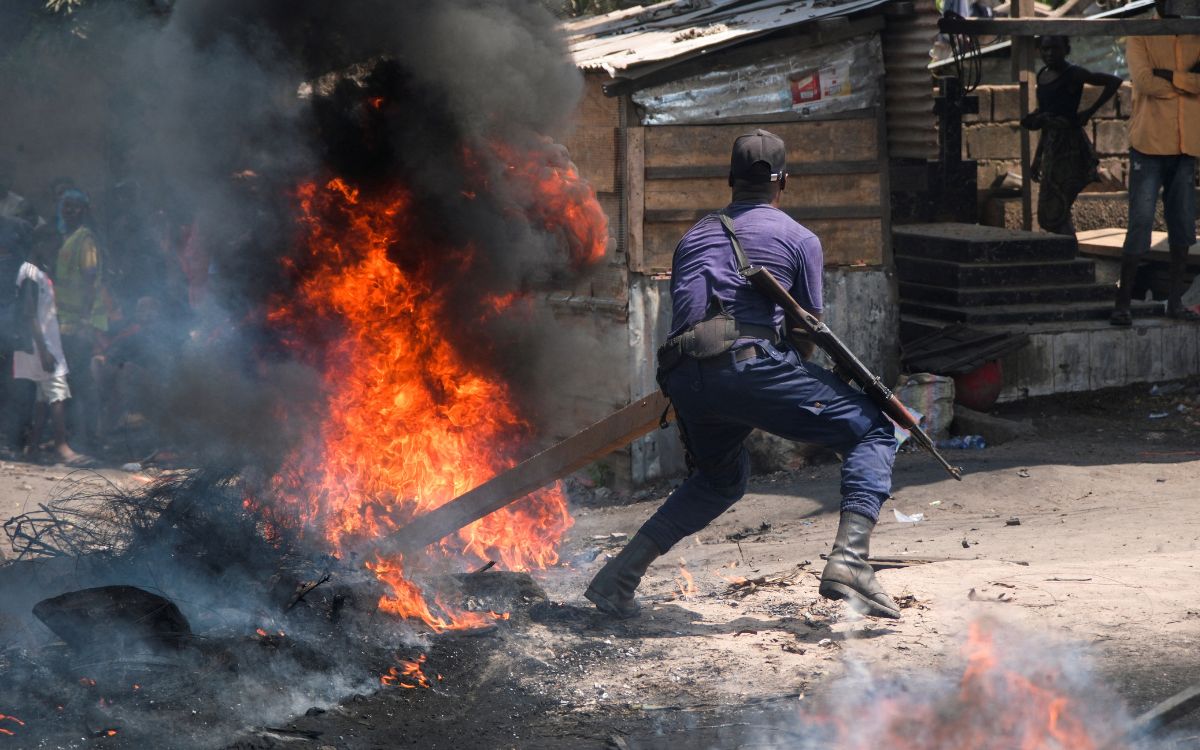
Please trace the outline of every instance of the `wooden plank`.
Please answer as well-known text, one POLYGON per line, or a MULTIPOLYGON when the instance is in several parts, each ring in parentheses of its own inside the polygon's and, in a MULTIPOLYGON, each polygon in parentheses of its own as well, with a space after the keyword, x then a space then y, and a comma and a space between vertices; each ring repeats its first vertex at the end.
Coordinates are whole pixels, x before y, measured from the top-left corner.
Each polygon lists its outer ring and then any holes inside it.
MULTIPOLYGON (((806 175, 789 177, 780 205, 785 210, 848 205, 853 206, 878 206, 880 188, 878 173, 837 175, 806 175)), ((727 204, 732 196, 726 179, 709 179, 648 180, 645 186, 645 210, 649 212, 663 210, 716 210, 727 204)))
POLYGON ((1130 731, 1130 736, 1136 737, 1171 723, 1200 708, 1200 683, 1184 689, 1161 702, 1139 716, 1134 721, 1130 731))
MULTIPOLYGON (((878 160, 879 153, 875 118, 871 117, 848 120, 802 121, 771 124, 769 129, 783 139, 788 149, 787 157, 789 165, 814 162, 878 160)), ((697 125, 655 126, 646 128, 645 153, 647 167, 672 167, 710 164, 728 167, 730 148, 735 139, 749 130, 751 125, 697 125)))
POLYGON ((625 407, 569 438, 536 455, 440 507, 417 518, 380 542, 381 551, 400 551, 421 549, 494 512, 626 445, 657 428, 668 401, 659 391, 625 407))
POLYGON ((1114 37, 1127 36, 1158 36, 1192 34, 1200 34, 1200 18, 1154 19, 1090 19, 1068 18, 983 18, 955 19, 941 18, 938 22, 939 30, 944 33, 977 35, 1030 36, 1050 35, 1114 37))
POLYGON ((562 142, 580 173, 597 192, 616 192, 617 151, 617 129, 612 126, 602 126, 584 125, 578 127, 570 134, 562 138, 562 142))
MULTIPOLYGON (((852 205, 811 206, 781 207, 783 211, 794 219, 802 223, 813 219, 840 219, 877 218, 881 216, 882 210, 878 205, 852 205)), ((716 209, 660 209, 652 210, 647 208, 645 215, 645 224, 665 223, 696 222, 716 209)))
MULTIPOLYGON (((837 160, 835 161, 824 161, 802 162, 788 167, 789 180, 801 175, 833 175, 878 173, 883 165, 879 160, 837 160)), ((729 170, 728 164, 704 164, 646 168, 645 180, 662 180, 708 178, 719 178, 724 182, 727 178, 729 170)))
POLYGON ((627 226, 626 249, 630 270, 641 272, 645 270, 645 258, 643 237, 645 173, 644 154, 644 127, 628 127, 624 129, 625 143, 625 189, 627 226))

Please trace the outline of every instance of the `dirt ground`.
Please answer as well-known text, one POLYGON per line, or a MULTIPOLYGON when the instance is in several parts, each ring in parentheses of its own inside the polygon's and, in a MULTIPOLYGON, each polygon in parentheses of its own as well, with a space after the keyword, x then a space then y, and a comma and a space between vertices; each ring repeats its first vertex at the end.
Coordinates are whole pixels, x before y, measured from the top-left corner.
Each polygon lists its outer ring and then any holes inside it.
MULTIPOLYGON (((948 454, 966 472, 962 483, 950 481, 924 454, 902 452, 897 462, 894 491, 873 537, 873 558, 902 557, 910 562, 879 572, 884 585, 905 607, 900 622, 864 619, 817 597, 817 579, 837 523, 838 466, 829 464, 754 479, 748 495, 717 522, 655 563, 642 587, 643 615, 617 623, 598 616, 580 595, 590 576, 656 508, 668 486, 641 502, 578 510, 562 555, 568 564, 534 575, 535 587, 512 600, 512 619, 483 634, 429 637, 425 673, 443 676, 429 689, 383 689, 317 708, 272 731, 259 728, 213 747, 259 748, 526 747, 540 748, 797 747, 795 718, 804 707, 833 693, 849 665, 864 666, 887 680, 932 674, 956 681, 967 624, 983 619, 1028 641, 1028 647, 1088 660, 1136 714, 1200 679, 1200 433, 1195 382, 1185 392, 1154 398, 1145 386, 1074 397, 1033 400, 999 410, 1004 416, 1033 419, 1038 435, 1024 442, 948 454), (749 591, 730 582, 765 576, 767 584, 749 591), (893 511, 926 516, 917 524, 898 523, 893 511), (690 593, 681 567, 695 579, 690 593)), ((0 465, 0 505, 7 516, 27 507, 65 475, 53 469, 0 465)), ((1172 748, 1200 747, 1199 711, 1176 723, 1172 748)))

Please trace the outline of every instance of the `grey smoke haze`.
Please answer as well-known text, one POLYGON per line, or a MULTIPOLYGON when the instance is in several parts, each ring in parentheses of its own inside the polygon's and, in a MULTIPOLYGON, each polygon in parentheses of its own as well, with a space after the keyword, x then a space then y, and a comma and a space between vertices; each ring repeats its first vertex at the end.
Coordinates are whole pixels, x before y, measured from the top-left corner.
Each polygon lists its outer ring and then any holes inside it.
MULTIPOLYGON (((567 59, 552 16, 541 5, 523 0, 440 0, 436 2, 385 0, 262 2, 238 0, 90 0, 69 15, 47 16, 40 0, 12 0, 1 5, 0 97, 6 117, 0 131, 0 154, 17 162, 17 190, 36 200, 48 220, 53 209, 45 193, 52 178, 67 175, 92 194, 95 219, 102 236, 113 207, 112 186, 135 183, 140 212, 164 211, 175 228, 194 220, 199 241, 212 254, 214 303, 184 322, 192 342, 177 371, 163 373, 154 411, 166 435, 221 462, 242 458, 268 464, 289 448, 290 438, 306 428, 275 430, 271 416, 286 408, 292 416, 317 413, 315 378, 270 364, 271 342, 257 326, 264 300, 289 288, 280 260, 294 251, 288 190, 296 181, 332 167, 369 182, 398 176, 420 197, 428 231, 437 241, 474 243, 485 251, 477 276, 454 281, 462 298, 542 282, 566 271, 560 242, 508 210, 528 196, 496 196, 468 203, 461 196, 471 185, 459 167, 464 145, 497 139, 529 146, 537 133, 561 132, 579 96, 582 79, 567 59), (375 80, 390 97, 384 114, 364 125, 358 88, 321 105, 296 96, 301 83, 382 57, 396 62, 392 77, 375 80), (219 350, 209 353, 202 344, 213 329, 224 329, 219 350), (259 177, 233 179, 246 169, 259 177), (379 146, 365 152, 360 141, 379 146)), ((485 164, 489 184, 499 185, 503 164, 485 164)), ((106 251, 114 258, 127 249, 110 243, 106 251)), ((468 301, 462 319, 478 318, 468 301)))

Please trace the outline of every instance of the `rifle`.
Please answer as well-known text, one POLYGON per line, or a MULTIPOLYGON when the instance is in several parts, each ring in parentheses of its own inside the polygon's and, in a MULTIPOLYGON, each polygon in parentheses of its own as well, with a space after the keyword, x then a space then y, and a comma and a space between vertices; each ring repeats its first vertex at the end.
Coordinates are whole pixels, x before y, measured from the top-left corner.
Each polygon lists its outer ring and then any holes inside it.
POLYGON ((743 271, 743 276, 760 292, 780 306, 784 311, 790 338, 794 323, 799 326, 809 340, 830 356, 836 366, 836 371, 844 378, 856 384, 865 393, 896 423, 911 434, 913 440, 932 455, 953 478, 962 481, 962 469, 951 466, 938 451, 930 438, 921 428, 913 415, 880 379, 869 370, 822 321, 799 305, 765 267, 753 266, 743 271))
POLYGON ((836 372, 849 382, 854 383, 876 403, 895 423, 908 432, 916 443, 932 455, 955 480, 962 481, 962 469, 953 466, 939 453, 930 437, 921 429, 917 420, 882 381, 867 368, 823 322, 802 307, 765 267, 750 265, 735 232, 731 217, 722 211, 718 216, 731 239, 741 275, 751 283, 755 289, 781 307, 785 315, 785 325, 788 336, 798 351, 803 351, 803 344, 810 341, 826 353, 834 362, 836 372), (801 328, 806 337, 800 341, 796 341, 795 326, 801 328))

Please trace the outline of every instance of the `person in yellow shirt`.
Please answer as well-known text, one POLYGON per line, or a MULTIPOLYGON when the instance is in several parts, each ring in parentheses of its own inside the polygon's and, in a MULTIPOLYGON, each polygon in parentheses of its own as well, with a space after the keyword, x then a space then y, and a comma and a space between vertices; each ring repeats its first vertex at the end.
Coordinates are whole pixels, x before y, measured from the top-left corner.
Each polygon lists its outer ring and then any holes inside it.
POLYGON ((101 280, 101 256, 95 234, 87 223, 91 202, 83 191, 72 188, 64 191, 58 201, 58 229, 63 238, 53 270, 59 321, 73 399, 72 418, 76 439, 94 447, 98 437, 98 404, 92 372, 92 361, 99 335, 107 331, 108 321, 101 280))
MULTIPOLYGON (((1111 322, 1122 327, 1132 325, 1130 302, 1139 260, 1148 253, 1158 195, 1161 188, 1170 246, 1170 274, 1167 312, 1171 317, 1196 320, 1200 317, 1182 306, 1183 279, 1190 246, 1196 242, 1196 204, 1195 191, 1196 159, 1200 154, 1200 35, 1166 35, 1127 38, 1127 61, 1133 86, 1133 111, 1130 123, 1129 221, 1123 252, 1120 286, 1111 322)), ((1155 0, 1159 17, 1169 18, 1165 0, 1155 0)))

